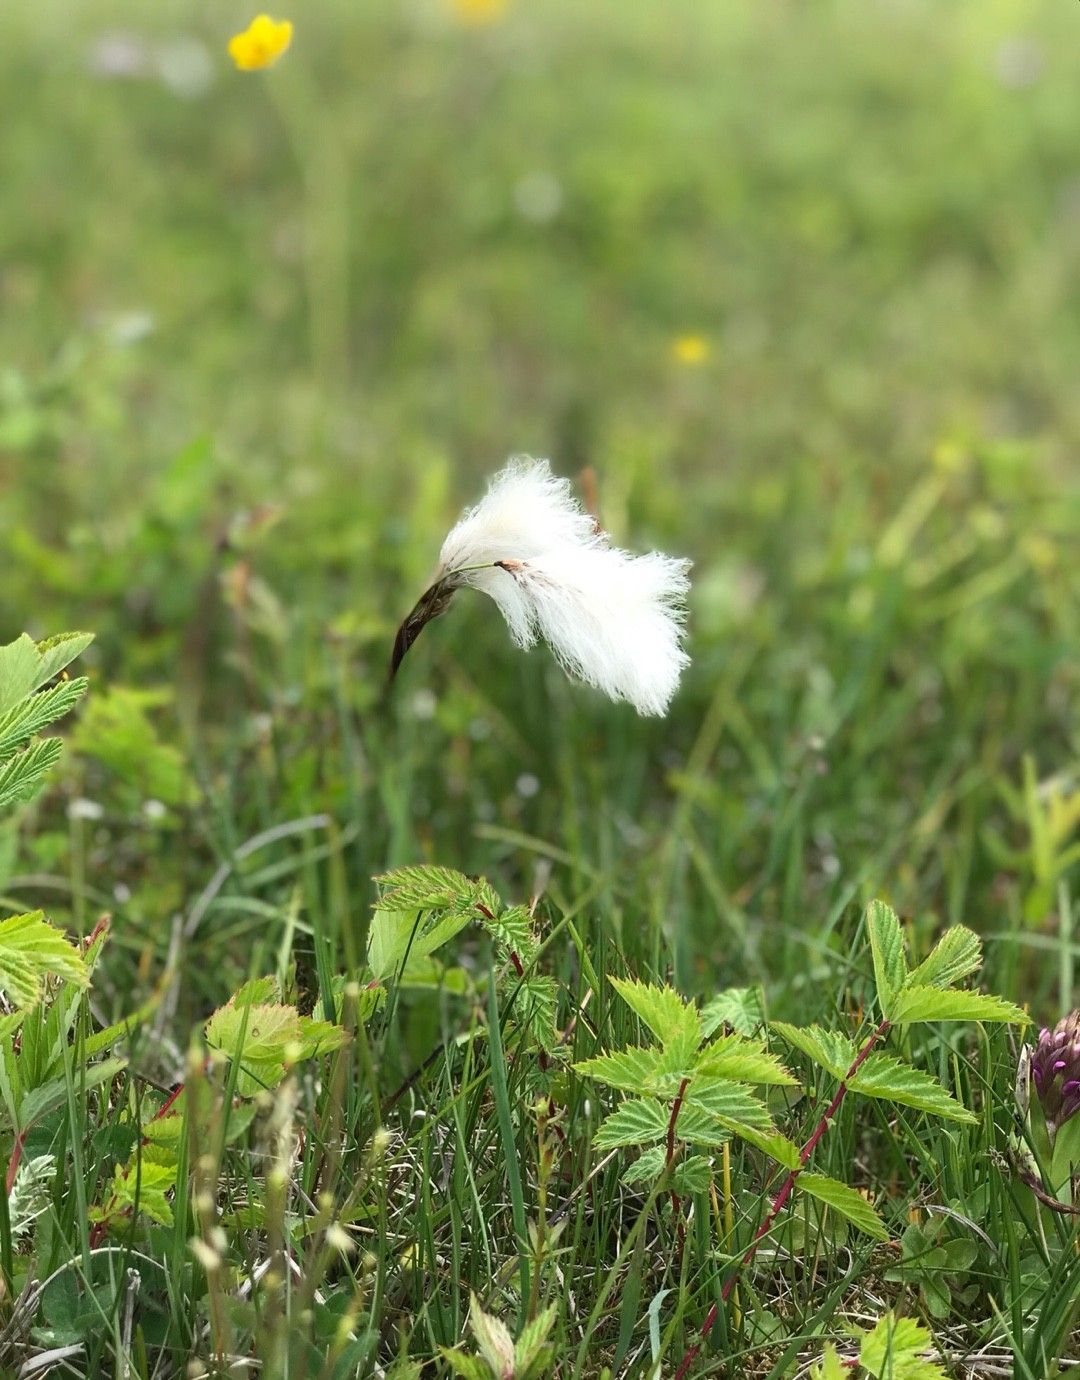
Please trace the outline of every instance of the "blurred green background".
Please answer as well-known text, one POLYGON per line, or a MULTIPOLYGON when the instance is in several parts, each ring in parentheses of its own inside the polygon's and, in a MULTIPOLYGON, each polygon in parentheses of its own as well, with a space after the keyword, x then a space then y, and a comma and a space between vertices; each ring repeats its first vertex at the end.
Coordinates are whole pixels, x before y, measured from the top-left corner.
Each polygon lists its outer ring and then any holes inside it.
MULTIPOLYGON (((594 913, 645 963, 662 968, 670 939, 679 982, 768 975, 809 982, 838 922, 869 894, 886 895, 929 930, 947 916, 999 936, 997 983, 1047 1005, 1068 1004, 1072 941, 1059 942, 1077 871, 1080 646, 1080 118, 1076 82, 1080 7, 1065 0, 744 0, 310 2, 296 10, 293 48, 268 74, 236 73, 224 45, 253 13, 234 4, 8 0, 0 14, 0 464, 4 555, 0 631, 94 629, 93 688, 64 786, 0 848, 0 893, 55 897, 55 915, 85 927, 106 906, 134 957, 163 953, 218 862, 261 831, 318 813, 344 865, 338 923, 346 958, 361 944, 370 873, 422 857, 490 874, 521 895, 541 879, 559 902, 594 913), (517 654, 490 604, 463 600, 415 649, 388 704, 380 694, 393 629, 424 586, 445 529, 509 453, 548 455, 561 473, 595 470, 603 520, 620 542, 694 556, 691 673, 668 721, 648 724, 563 681, 544 653, 517 654)), ((247 972, 252 944, 288 912, 291 876, 258 874, 200 934, 202 962, 184 978, 197 1007, 247 972)))

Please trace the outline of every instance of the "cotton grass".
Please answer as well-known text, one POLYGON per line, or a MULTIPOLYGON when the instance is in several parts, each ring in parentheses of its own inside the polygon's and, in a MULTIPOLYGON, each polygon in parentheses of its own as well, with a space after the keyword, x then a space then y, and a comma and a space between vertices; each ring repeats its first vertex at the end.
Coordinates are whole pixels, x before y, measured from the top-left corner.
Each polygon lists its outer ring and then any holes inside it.
POLYGON ((517 645, 525 649, 544 639, 568 675, 600 690, 612 699, 627 701, 642 715, 665 714, 689 659, 683 647, 689 561, 655 553, 637 556, 612 545, 591 515, 575 499, 569 481, 553 475, 547 461, 515 459, 490 481, 485 498, 463 515, 444 541, 434 581, 398 631, 391 666, 391 678, 425 624, 445 611, 457 589, 473 588, 494 599, 517 645))

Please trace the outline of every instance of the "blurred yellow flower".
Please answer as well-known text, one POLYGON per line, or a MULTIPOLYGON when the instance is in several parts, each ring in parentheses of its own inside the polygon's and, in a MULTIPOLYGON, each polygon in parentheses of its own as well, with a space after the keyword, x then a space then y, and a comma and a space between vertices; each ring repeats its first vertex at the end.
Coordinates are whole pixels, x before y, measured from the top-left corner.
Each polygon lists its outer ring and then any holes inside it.
POLYGON ((500 22, 505 16, 509 7, 509 0, 448 0, 455 19, 463 25, 479 27, 500 22))
POLYGON ((699 334, 685 334, 676 337, 672 343, 672 351, 675 358, 680 364, 691 366, 699 366, 705 362, 709 354, 709 342, 705 337, 699 334))
POLYGON ((272 66, 290 46, 294 27, 289 20, 275 21, 265 14, 260 14, 251 23, 247 29, 233 36, 229 41, 228 50, 238 69, 245 71, 261 70, 272 66))

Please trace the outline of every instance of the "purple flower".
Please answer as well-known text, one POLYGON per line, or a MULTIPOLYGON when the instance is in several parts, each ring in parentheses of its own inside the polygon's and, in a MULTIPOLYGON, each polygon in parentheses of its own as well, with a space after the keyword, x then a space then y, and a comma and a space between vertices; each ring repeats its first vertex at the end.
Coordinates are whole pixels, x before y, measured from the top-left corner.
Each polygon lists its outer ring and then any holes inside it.
POLYGON ((1031 1058, 1031 1074, 1051 1138, 1061 1126, 1080 1110, 1080 1010, 1075 1010, 1052 1029, 1043 1028, 1031 1058))

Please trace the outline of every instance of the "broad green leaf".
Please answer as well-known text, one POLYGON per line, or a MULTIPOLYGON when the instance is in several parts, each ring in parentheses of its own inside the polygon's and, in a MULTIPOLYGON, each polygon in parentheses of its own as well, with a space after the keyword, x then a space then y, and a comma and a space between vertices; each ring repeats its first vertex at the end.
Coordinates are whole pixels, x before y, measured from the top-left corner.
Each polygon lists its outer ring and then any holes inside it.
POLYGON ((712 1180, 711 1164, 707 1157, 700 1155, 691 1155, 681 1160, 675 1165, 672 1176, 672 1188, 676 1193, 686 1196, 707 1192, 712 1180))
POLYGON ((819 1174, 804 1171, 796 1181, 798 1187, 819 1201, 831 1207, 865 1234, 883 1241, 889 1239, 889 1234, 877 1212, 865 1198, 853 1188, 838 1180, 819 1174))
POLYGON ((380 908, 374 912, 369 930, 367 956, 373 977, 381 982, 404 973, 411 965, 420 963, 477 917, 466 910, 449 912, 426 922, 421 908, 410 911, 380 908))
POLYGON ((41 910, 8 918, 0 922, 0 988, 13 1006, 31 1007, 43 996, 45 976, 55 976, 85 987, 89 981, 85 963, 77 948, 57 929, 46 921, 41 910))
POLYGON ((757 1042, 736 1034, 723 1037, 704 1047, 695 1065, 695 1074, 705 1074, 756 1085, 797 1086, 797 1081, 776 1056, 766 1050, 757 1042))
POLYGON ((910 975, 905 986, 950 987, 979 968, 981 963, 981 941, 973 932, 962 926, 956 925, 947 930, 930 954, 910 975))
MULTIPOLYGON (((27 1092, 18 1106, 18 1126, 14 1129, 24 1131, 43 1116, 63 1105, 69 1094, 69 1084, 66 1075, 55 1078, 27 1092)), ((87 1066, 78 1072, 79 1088, 88 1090, 109 1082, 127 1067, 127 1060, 122 1058, 110 1058, 87 1066)))
POLYGON ((874 1098, 883 1098, 898 1104, 915 1108, 951 1120, 971 1124, 978 1119, 957 1101, 939 1081, 928 1074, 884 1053, 875 1053, 866 1059, 853 1079, 848 1080, 847 1085, 850 1091, 874 1098))
POLYGON ((880 1319, 874 1328, 863 1336, 860 1349, 860 1364, 877 1380, 947 1380, 946 1371, 922 1355, 933 1346, 931 1336, 927 1329, 911 1318, 897 1318, 890 1312, 880 1319))
POLYGON ((893 997, 903 984, 907 975, 902 932, 899 921, 894 911, 883 902, 875 900, 868 906, 866 919, 871 948, 879 1004, 885 1017, 890 1018, 893 997))
POLYGON ((35 642, 25 633, 13 642, 0 647, 0 713, 4 714, 33 692, 37 685, 41 666, 41 656, 35 642))
POLYGON ((596 1057, 574 1065, 574 1070, 583 1076, 594 1079, 620 1091, 641 1094, 652 1090, 653 1080, 660 1069, 663 1056, 658 1048, 629 1048, 621 1051, 596 1057))
POLYGON ((684 1094, 685 1105, 697 1108, 726 1121, 748 1126, 767 1133, 772 1131, 773 1123, 766 1106, 743 1085, 720 1079, 699 1078, 695 1076, 684 1094))
POLYGON ((626 1101, 602 1122, 596 1133, 595 1144, 598 1149, 607 1149, 627 1145, 650 1145, 666 1137, 670 1113, 657 1102, 640 1099, 631 1099, 626 1101))
POLYGON ((750 987, 726 989, 709 1001, 702 1009, 701 1016, 704 1034, 707 1038, 723 1025, 728 1025, 738 1034, 749 1036, 764 1025, 764 1004, 762 990, 758 985, 750 987))
POLYGON ((206 1025, 207 1044, 230 1059, 240 1061, 241 1071, 237 1086, 241 1096, 250 1096, 261 1088, 274 1086, 282 1080, 288 1066, 302 1059, 339 1048, 348 1038, 347 1032, 332 1023, 302 1018, 292 1006, 261 1003, 235 1005, 231 1002, 213 1014, 206 1025))
POLYGON ((854 1043, 840 1033, 815 1025, 799 1027, 783 1022, 770 1022, 770 1029, 776 1031, 786 1042, 802 1052, 813 1062, 839 1079, 843 1079, 854 1061, 857 1053, 854 1043))
POLYGON ((48 772, 55 766, 64 748, 60 739, 53 737, 35 741, 0 766, 0 809, 27 802, 38 792, 48 772))
POLYGON ((633 980, 612 978, 611 983, 625 1002, 664 1045, 677 1041, 682 1047, 688 1042, 692 1050, 702 1039, 700 1018, 697 1009, 672 988, 652 985, 633 980))
POLYGON ((84 651, 94 640, 94 634, 83 632, 72 632, 53 637, 37 644, 36 649, 39 655, 39 664, 36 678, 35 689, 53 679, 84 651))
POLYGON ((934 987, 909 986, 896 995, 890 1019, 896 1025, 925 1021, 963 1021, 1027 1023, 1029 1018, 1019 1007, 998 997, 969 991, 943 990, 934 987))

